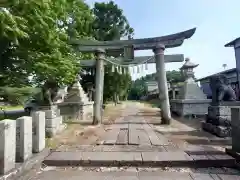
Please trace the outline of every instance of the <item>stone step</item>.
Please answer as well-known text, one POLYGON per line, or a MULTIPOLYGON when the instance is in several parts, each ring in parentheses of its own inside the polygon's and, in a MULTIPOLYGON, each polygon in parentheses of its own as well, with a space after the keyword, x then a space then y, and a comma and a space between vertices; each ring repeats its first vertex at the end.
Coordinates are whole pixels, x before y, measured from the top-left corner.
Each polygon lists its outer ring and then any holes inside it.
POLYGON ((95 180, 104 180, 108 179, 110 180, 114 179, 121 180, 121 179, 126 180, 238 180, 239 176, 237 175, 227 174, 223 174, 201 173, 197 173, 175 172, 124 172, 98 172, 86 171, 72 170, 66 169, 68 170, 52 170, 39 173, 34 177, 30 179, 35 180, 50 180, 54 179, 63 180, 69 179, 74 180, 84 179, 95 180))
POLYGON ((43 163, 49 166, 126 166, 159 167, 213 167, 235 167, 235 159, 223 152, 213 151, 192 151, 162 152, 76 152, 70 151, 64 152, 54 151, 45 159, 43 163))

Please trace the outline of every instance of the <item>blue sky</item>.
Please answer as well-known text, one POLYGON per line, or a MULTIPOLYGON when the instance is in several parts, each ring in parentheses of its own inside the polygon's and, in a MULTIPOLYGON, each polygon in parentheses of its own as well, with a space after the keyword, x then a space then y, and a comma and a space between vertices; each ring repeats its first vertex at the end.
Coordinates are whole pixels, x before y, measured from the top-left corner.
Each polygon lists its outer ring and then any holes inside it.
MULTIPOLYGON (((235 57, 233 48, 229 48, 223 47, 226 43, 240 36, 240 0, 160 0, 114 0, 123 10, 125 15, 129 21, 130 25, 134 28, 135 32, 134 38, 141 38, 161 36, 170 34, 196 27, 197 28, 196 32, 191 39, 185 41, 181 47, 166 50, 165 54, 172 54, 181 53, 190 58, 192 62, 199 64, 195 71, 195 74, 197 78, 203 77, 223 70, 222 64, 227 64, 227 69, 235 67, 235 57)), ((155 65, 150 65, 147 71, 137 74, 133 74, 133 79, 151 73, 155 72, 155 65)), ((177 70, 184 63, 169 63, 165 66, 167 70, 177 70)), ((152 51, 137 51, 135 55, 153 55, 152 51)), ((96 1, 92 0, 87 0, 85 1, 91 5, 96 1)), ((97 2, 106 2, 108 1, 100 0, 97 2)))

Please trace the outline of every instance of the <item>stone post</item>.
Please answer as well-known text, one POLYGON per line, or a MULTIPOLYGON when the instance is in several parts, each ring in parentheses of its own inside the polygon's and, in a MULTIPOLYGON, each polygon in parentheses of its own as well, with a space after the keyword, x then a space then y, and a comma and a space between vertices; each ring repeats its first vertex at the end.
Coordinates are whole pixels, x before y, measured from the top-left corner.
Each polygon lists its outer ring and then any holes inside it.
POLYGON ((165 68, 164 55, 165 46, 160 44, 158 46, 157 45, 153 51, 155 55, 156 65, 157 77, 159 93, 160 105, 161 109, 162 123, 165 124, 170 124, 171 120, 170 106, 169 99, 167 81, 165 68))
POLYGON ((231 108, 231 118, 232 134, 232 150, 235 152, 240 153, 240 145, 239 141, 240 137, 240 108, 231 108))
POLYGON ((15 168, 16 146, 16 121, 12 120, 4 120, 0 121, 0 174, 4 174, 11 170, 11 169, 15 168))
POLYGON ((103 123, 102 122, 102 111, 103 99, 103 95, 104 77, 104 60, 101 58, 105 58, 105 51, 101 49, 99 49, 96 53, 96 58, 97 56, 96 62, 96 66, 95 83, 95 88, 94 103, 94 107, 93 124, 103 123))
POLYGON ((17 162, 23 162, 32 156, 32 117, 28 116, 24 116, 19 118, 16 120, 16 158, 17 162))
POLYGON ((45 112, 42 111, 32 112, 33 134, 33 151, 34 153, 38 153, 42 151, 45 147, 45 116, 45 112))

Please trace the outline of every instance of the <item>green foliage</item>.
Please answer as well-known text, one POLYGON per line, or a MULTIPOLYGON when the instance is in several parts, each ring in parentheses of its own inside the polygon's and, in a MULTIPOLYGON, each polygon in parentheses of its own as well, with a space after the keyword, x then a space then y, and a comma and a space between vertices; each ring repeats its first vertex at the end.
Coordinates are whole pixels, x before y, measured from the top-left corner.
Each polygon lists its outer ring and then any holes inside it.
POLYGON ((13 105, 22 105, 29 97, 33 95, 39 91, 39 89, 30 87, 15 88, 9 87, 1 87, 0 90, 0 97, 4 99, 5 102, 8 102, 13 105))
POLYGON ((180 71, 172 70, 173 71, 168 71, 166 72, 167 80, 167 81, 172 83, 175 84, 179 83, 180 82, 184 82, 184 78, 181 72, 180 71))
MULTIPOLYGON (((138 100, 143 96, 147 94, 147 91, 146 82, 151 81, 156 81, 157 79, 156 73, 151 74, 147 75, 144 77, 142 77, 138 79, 133 82, 132 83, 131 89, 129 95, 129 99, 134 100, 138 100)), ((173 70, 171 71, 167 71, 166 73, 167 81, 172 83, 173 84, 181 84, 183 81, 184 83, 184 77, 183 77, 181 72, 179 71, 173 70)))
POLYGON ((123 37, 132 37, 134 32, 133 28, 131 28, 126 18, 123 13, 123 10, 119 8, 117 4, 116 4, 112 1, 107 2, 109 3, 95 3, 93 10, 93 12, 95 16, 94 25, 94 35, 97 40, 108 41, 114 40, 118 40, 123 37))
POLYGON ((0 17, 1 23, 0 27, 1 53, 0 62, 2 66, 0 72, 1 78, 0 83, 4 85, 10 80, 17 85, 19 81, 13 81, 14 77, 33 77, 33 82, 37 84, 41 84, 48 80, 54 81, 60 84, 68 84, 73 81, 79 69, 79 60, 85 57, 80 53, 76 54, 75 50, 69 44, 69 40, 70 36, 75 38, 86 37, 92 37, 92 27, 93 17, 90 9, 83 1, 49 0, 48 1, 42 0, 22 0, 20 1, 12 1, 7 7, 7 11, 2 9, 0 12, 0 17))
POLYGON ((104 89, 104 101, 113 101, 114 96, 115 92, 119 97, 120 100, 122 100, 126 99, 131 85, 131 78, 130 74, 126 73, 127 74, 119 74, 116 69, 114 73, 113 71, 112 73, 111 66, 107 66, 105 69, 104 89))
MULTIPOLYGON (((95 3, 93 10, 94 17, 93 28, 94 38, 97 40, 104 41, 119 40, 123 37, 133 37, 133 28, 131 28, 126 18, 123 14, 123 10, 118 7, 113 1, 106 3, 95 3)), ((121 99, 126 99, 131 85, 131 78, 129 74, 120 74, 116 71, 112 72, 110 66, 106 66, 105 70, 104 85, 104 102, 108 101, 112 101, 115 94, 121 99)), ((94 85, 94 76, 89 74, 82 77, 82 83, 85 90, 87 85, 90 81, 94 85)), ((89 71, 91 70, 86 70, 89 71)))
POLYGON ((147 91, 147 88, 145 82, 146 82, 145 78, 146 79, 150 77, 148 74, 147 76, 143 77, 132 82, 130 91, 128 99, 129 98, 131 100, 140 100, 141 97, 145 95, 146 95, 147 91))

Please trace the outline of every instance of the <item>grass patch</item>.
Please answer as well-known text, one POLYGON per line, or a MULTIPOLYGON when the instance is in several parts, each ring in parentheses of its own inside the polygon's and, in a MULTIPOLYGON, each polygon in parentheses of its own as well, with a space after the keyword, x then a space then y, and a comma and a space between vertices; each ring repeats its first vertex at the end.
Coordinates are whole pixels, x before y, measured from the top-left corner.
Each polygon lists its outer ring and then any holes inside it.
POLYGON ((0 109, 7 110, 16 110, 23 109, 23 106, 19 105, 15 106, 6 105, 8 106, 0 106, 0 109))
POLYGON ((45 139, 46 147, 47 147, 51 149, 56 149, 59 145, 55 139, 53 138, 47 138, 45 139))
POLYGON ((154 108, 160 108, 160 103, 158 99, 152 99, 154 100, 146 101, 142 101, 142 103, 143 103, 154 108))

